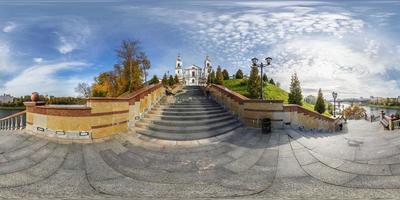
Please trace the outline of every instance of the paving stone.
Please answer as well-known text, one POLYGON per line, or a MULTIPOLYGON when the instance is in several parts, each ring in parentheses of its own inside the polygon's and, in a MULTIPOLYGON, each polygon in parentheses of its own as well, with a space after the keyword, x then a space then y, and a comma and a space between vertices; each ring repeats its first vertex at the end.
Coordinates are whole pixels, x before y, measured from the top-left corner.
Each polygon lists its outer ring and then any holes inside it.
POLYGON ((374 175, 391 175, 391 171, 390 170, 389 165, 380 165, 363 164, 347 161, 342 165, 340 166, 336 169, 343 171, 355 174, 374 175))
POLYGON ((399 189, 400 187, 400 176, 375 176, 363 175, 359 175, 351 181, 345 184, 345 186, 352 187, 367 188, 388 189, 394 188, 395 189, 399 189))
POLYGON ((250 169, 231 176, 229 178, 221 180, 221 185, 222 185, 229 188, 246 190, 261 191, 267 188, 272 185, 272 182, 275 176, 276 170, 276 168, 272 167, 258 166, 254 166, 250 169))
POLYGON ((340 159, 332 158, 329 157, 321 154, 314 151, 310 151, 311 154, 321 162, 326 165, 332 168, 337 168, 342 165, 343 165, 345 161, 340 159))
POLYGON ((277 175, 275 175, 279 178, 296 177, 308 176, 300 166, 298 162, 293 155, 292 157, 279 157, 278 161, 277 170, 277 175))
POLYGON ((343 185, 348 182, 355 178, 358 175, 340 171, 329 167, 325 165, 320 162, 316 162, 308 165, 302 166, 303 168, 307 173, 315 178, 324 182, 336 185, 343 185))
POLYGON ((18 160, 0 164, 0 174, 6 174, 19 171, 31 167, 29 166, 33 166, 35 163, 34 161, 28 158, 25 158, 18 160))
POLYGON ((296 150, 292 151, 294 152, 296 158, 300 164, 301 165, 306 165, 317 162, 319 161, 310 153, 308 149, 302 148, 304 149, 296 150))
POLYGON ((5 153, 4 155, 7 159, 8 160, 16 160, 23 157, 28 156, 39 150, 41 148, 45 146, 48 142, 45 140, 41 140, 34 143, 33 144, 22 148, 11 152, 5 153))

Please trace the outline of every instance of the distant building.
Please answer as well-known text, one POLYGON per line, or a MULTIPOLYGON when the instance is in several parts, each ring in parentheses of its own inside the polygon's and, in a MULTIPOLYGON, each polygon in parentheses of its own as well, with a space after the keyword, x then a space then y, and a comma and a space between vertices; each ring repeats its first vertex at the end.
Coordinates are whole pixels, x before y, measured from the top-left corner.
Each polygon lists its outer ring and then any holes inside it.
POLYGON ((189 66, 184 68, 182 63, 183 63, 181 58, 179 55, 176 61, 175 72, 176 76, 177 75, 180 82, 185 84, 186 85, 202 85, 206 84, 207 80, 207 78, 212 69, 211 62, 208 56, 206 56, 203 69, 193 64, 189 66))
POLYGON ((0 103, 12 103, 14 99, 15 98, 8 94, 4 94, 0 96, 0 103))

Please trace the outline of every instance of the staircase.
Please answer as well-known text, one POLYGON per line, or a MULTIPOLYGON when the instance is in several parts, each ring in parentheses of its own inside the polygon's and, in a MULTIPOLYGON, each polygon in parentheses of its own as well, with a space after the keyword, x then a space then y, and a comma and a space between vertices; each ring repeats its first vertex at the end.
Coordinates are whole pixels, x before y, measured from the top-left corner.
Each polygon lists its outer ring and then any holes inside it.
POLYGON ((199 86, 186 86, 183 91, 175 95, 173 103, 169 103, 165 99, 153 108, 153 110, 146 114, 144 119, 136 123, 136 133, 152 138, 168 140, 194 140, 207 138, 229 133, 242 126, 242 124, 228 111, 212 100, 207 98, 199 86))

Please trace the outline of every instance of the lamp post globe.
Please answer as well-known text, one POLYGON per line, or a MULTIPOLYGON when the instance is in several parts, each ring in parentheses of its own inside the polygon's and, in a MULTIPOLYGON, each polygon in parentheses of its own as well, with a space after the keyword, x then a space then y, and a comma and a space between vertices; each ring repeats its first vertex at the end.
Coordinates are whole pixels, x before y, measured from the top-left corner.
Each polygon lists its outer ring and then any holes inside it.
POLYGON ((260 98, 263 99, 263 77, 262 79, 263 75, 263 69, 264 67, 269 65, 271 64, 272 58, 269 57, 265 58, 266 64, 265 66, 264 63, 260 62, 262 63, 258 64, 258 58, 255 57, 251 59, 252 63, 252 67, 256 67, 260 68, 261 80, 261 93, 260 98))

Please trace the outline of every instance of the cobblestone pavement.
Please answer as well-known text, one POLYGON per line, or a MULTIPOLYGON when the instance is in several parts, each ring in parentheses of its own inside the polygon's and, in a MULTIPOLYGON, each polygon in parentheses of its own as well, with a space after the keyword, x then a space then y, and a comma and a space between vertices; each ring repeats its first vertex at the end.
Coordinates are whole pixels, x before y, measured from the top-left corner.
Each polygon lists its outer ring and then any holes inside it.
POLYGON ((221 197, 226 198, 292 198, 317 199, 326 198, 339 199, 398 198, 400 194, 400 135, 398 131, 382 131, 378 124, 361 121, 350 121, 347 133, 338 134, 301 132, 289 129, 277 130, 268 135, 261 135, 257 129, 240 128, 226 136, 206 142, 194 142, 190 145, 184 145, 166 146, 160 141, 143 140, 134 133, 121 134, 104 143, 88 144, 58 144, 18 132, 0 132, 0 198, 83 198, 88 199, 111 198, 176 198, 180 199, 221 197))

